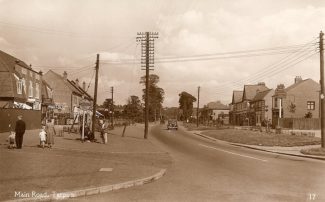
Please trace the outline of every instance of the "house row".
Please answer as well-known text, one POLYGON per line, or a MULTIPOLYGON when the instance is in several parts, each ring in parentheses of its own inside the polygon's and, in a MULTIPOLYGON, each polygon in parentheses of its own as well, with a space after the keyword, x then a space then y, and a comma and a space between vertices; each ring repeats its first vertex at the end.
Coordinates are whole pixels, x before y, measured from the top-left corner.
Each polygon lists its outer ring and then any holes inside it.
POLYGON ((43 74, 32 69, 30 64, 29 66, 23 61, 0 50, 0 123, 0 132, 8 131, 16 119, 18 114, 31 118, 31 122, 26 123, 27 128, 39 128, 41 122, 42 116, 52 102, 52 89, 43 79, 43 74))
MULTIPOLYGON (((80 103, 85 101, 89 103, 92 107, 93 99, 87 92, 86 87, 86 83, 84 82, 80 86, 78 78, 74 81, 68 79, 68 74, 65 70, 62 75, 59 74, 51 70, 49 70, 43 77, 46 82, 53 88, 53 92, 54 104, 50 114, 51 118, 55 119, 55 124, 62 125, 67 124, 78 123, 79 121, 80 107, 80 103)), ((90 121, 91 111, 87 111, 87 115, 86 120, 90 121)))
POLYGON ((230 124, 235 125, 240 125, 255 126, 262 125, 267 121, 271 122, 274 126, 279 118, 301 118, 308 117, 319 118, 320 115, 319 110, 319 101, 320 85, 312 79, 303 79, 298 75, 294 80, 293 84, 287 87, 280 83, 275 90, 267 87, 263 82, 253 85, 244 85, 243 90, 233 91, 232 100, 229 113, 230 124))
POLYGON ((51 70, 44 74, 40 71, 38 72, 32 69, 31 65, 28 65, 23 61, 15 57, 0 50, 0 124, 0 132, 8 131, 15 121, 18 114, 22 114, 24 117, 28 117, 28 121, 26 123, 28 129, 40 128, 42 122, 46 118, 54 119, 56 124, 65 124, 73 122, 76 118, 76 114, 79 114, 80 106, 80 102, 86 100, 92 106, 92 98, 86 91, 84 82, 80 87, 78 79, 74 81, 68 79, 65 71, 62 76, 51 70))

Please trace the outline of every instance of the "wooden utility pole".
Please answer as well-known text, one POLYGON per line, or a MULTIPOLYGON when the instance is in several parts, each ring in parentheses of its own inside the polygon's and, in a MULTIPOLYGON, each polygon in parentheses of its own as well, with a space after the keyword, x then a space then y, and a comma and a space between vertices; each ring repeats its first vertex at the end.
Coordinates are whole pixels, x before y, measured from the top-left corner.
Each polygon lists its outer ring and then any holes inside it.
POLYGON ((139 32, 141 33, 136 34, 140 36, 136 38, 141 42, 142 51, 141 58, 142 58, 141 62, 142 66, 140 66, 145 68, 146 69, 141 69, 146 71, 146 81, 145 98, 145 121, 144 138, 146 139, 148 138, 149 118, 149 71, 154 69, 150 69, 154 64, 154 39, 159 37, 157 32, 139 32))
POLYGON ((94 134, 95 136, 95 132, 96 118, 96 113, 97 97, 98 82, 98 78, 99 62, 99 54, 97 54, 96 64, 95 71, 96 71, 95 78, 95 86, 94 93, 93 108, 92 125, 92 131, 94 134))
POLYGON ((320 59, 320 82, 321 90, 320 97, 320 101, 321 125, 321 147, 324 148, 325 148, 325 91, 324 71, 324 62, 323 37, 323 32, 321 31, 319 35, 319 39, 320 59))
POLYGON ((198 95, 197 108, 197 127, 199 127, 199 106, 200 92, 200 85, 198 88, 198 95))
POLYGON ((112 100, 111 111, 111 121, 112 129, 114 129, 114 87, 111 87, 111 96, 112 100))

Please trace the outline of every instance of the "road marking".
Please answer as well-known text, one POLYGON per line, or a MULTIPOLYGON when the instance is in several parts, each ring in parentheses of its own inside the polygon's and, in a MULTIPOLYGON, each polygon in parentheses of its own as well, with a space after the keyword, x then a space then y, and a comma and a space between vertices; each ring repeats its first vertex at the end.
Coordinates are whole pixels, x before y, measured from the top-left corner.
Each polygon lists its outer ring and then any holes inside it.
POLYGON ((98 171, 103 172, 104 171, 109 172, 113 171, 113 168, 100 168, 100 170, 98 171))
POLYGON ((201 146, 212 149, 219 151, 220 151, 231 154, 243 157, 252 159, 257 160, 264 162, 267 162, 267 160, 253 157, 251 156, 244 155, 232 152, 224 150, 209 146, 201 144, 198 144, 201 146))

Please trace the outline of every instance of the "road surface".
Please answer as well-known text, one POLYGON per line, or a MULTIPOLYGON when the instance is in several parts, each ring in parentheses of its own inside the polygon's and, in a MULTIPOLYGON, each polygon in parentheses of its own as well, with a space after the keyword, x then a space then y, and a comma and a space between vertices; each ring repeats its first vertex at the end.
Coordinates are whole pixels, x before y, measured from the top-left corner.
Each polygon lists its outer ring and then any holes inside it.
POLYGON ((290 157, 267 153, 210 141, 205 139, 191 134, 181 129, 173 131, 166 130, 165 126, 156 126, 152 128, 150 138, 152 142, 169 153, 173 160, 173 164, 167 168, 167 172, 164 177, 152 183, 141 186, 110 192, 103 194, 81 198, 71 200, 94 201, 187 201, 279 201, 325 201, 325 162, 317 160, 313 160, 296 157, 290 157))

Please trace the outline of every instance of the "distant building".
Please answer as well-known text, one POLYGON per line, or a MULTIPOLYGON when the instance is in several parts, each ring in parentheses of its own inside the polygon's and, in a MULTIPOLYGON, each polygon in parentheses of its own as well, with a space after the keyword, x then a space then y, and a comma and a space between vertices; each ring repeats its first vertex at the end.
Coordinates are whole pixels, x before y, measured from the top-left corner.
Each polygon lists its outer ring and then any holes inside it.
POLYGON ((219 101, 215 101, 217 102, 211 102, 207 104, 207 107, 211 110, 210 115, 212 120, 224 119, 228 122, 227 123, 229 122, 228 116, 229 118, 229 113, 230 107, 224 104, 219 101))
POLYGON ((93 99, 86 91, 86 85, 84 81, 81 87, 77 78, 75 82, 70 80, 69 81, 67 72, 64 72, 62 76, 55 72, 50 69, 43 77, 46 82, 52 87, 53 91, 54 106, 53 113, 56 120, 56 124, 70 124, 74 122, 79 123, 77 117, 79 113, 80 105, 80 100, 85 100, 89 101, 91 106, 93 99))

